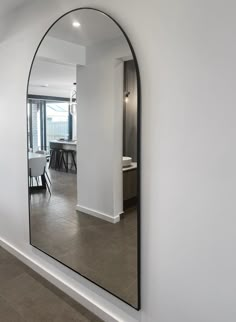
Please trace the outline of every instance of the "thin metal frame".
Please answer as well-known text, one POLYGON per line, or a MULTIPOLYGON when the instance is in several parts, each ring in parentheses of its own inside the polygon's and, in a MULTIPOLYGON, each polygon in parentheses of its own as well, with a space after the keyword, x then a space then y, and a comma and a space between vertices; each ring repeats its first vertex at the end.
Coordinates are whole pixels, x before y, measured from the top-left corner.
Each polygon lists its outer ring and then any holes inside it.
MULTIPOLYGON (((30 67, 27 85, 26 94, 26 102, 30 96, 28 93, 30 78, 34 62, 39 49, 43 41, 48 33, 55 24, 64 17, 73 12, 80 10, 92 10, 105 15, 113 21, 119 28, 123 34, 130 48, 133 58, 135 65, 137 77, 137 143, 137 181, 138 185, 137 190, 137 253, 137 270, 138 274, 137 285, 137 307, 129 303, 115 294, 100 285, 67 265, 59 260, 36 246, 32 244, 31 233, 30 198, 30 193, 28 188, 28 193, 29 229, 29 239, 30 245, 42 252, 81 276, 92 283, 109 293, 136 310, 140 310, 141 306, 141 82, 139 68, 138 63, 134 49, 128 36, 118 22, 108 14, 101 10, 90 7, 81 7, 69 11, 61 16, 49 27, 39 43, 39 44, 36 50, 30 67)), ((26 121, 27 119, 27 104, 26 106, 26 121)), ((27 149, 28 147, 28 134, 27 136, 27 149)))

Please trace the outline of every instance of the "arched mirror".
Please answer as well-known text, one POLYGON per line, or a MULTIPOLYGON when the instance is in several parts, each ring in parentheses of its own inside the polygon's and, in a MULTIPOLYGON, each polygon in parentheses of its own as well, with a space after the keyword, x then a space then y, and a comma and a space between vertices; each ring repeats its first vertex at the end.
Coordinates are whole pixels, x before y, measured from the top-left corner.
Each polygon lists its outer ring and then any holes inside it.
POLYGON ((136 309, 140 309, 140 271, 139 266, 140 256, 140 88, 138 66, 134 51, 127 36, 121 28, 111 17, 95 9, 85 8, 69 12, 55 22, 45 35, 39 45, 33 60, 29 77, 27 97, 28 143, 28 167, 30 226, 30 244, 104 289, 136 309))

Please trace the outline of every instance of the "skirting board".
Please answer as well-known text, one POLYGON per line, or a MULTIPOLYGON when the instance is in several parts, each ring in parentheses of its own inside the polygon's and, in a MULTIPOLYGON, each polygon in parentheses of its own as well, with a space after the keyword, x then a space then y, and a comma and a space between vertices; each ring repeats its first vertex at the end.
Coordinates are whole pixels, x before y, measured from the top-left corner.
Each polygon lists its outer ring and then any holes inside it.
POLYGON ((105 321, 110 322, 119 322, 119 320, 106 311, 106 309, 97 305, 93 302, 87 297, 83 294, 76 290, 70 285, 66 283, 60 278, 51 273, 48 269, 46 269, 39 263, 35 261, 21 251, 4 240, 0 239, 0 246, 6 250, 10 253, 28 266, 50 282, 76 301, 78 302, 100 318, 105 321))
POLYGON ((76 210, 92 216, 96 217, 114 224, 120 221, 120 216, 123 212, 114 217, 111 216, 107 214, 100 212, 97 211, 80 205, 77 205, 76 208, 76 210))

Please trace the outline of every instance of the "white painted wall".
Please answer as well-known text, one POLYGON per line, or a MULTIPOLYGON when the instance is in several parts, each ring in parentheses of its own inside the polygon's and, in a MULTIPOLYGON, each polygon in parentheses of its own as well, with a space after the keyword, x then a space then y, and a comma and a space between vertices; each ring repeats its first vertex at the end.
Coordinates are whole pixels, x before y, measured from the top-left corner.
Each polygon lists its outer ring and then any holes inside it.
POLYGON ((119 58, 126 57, 131 54, 126 38, 122 37, 115 40, 107 41, 101 44, 87 47, 86 66, 77 66, 77 73, 78 113, 78 146, 77 161, 78 165, 77 176, 78 177, 77 188, 78 202, 77 209, 85 213, 91 214, 114 223, 119 221, 121 212, 123 214, 122 163, 123 113, 123 63, 119 58))
POLYGON ((45 59, 51 61, 51 60, 56 62, 61 63, 72 65, 85 65, 86 61, 86 48, 83 46, 69 42, 49 36, 47 35, 44 39, 42 44, 39 49, 38 53, 38 57, 45 60, 45 59))
POLYGON ((70 97, 70 92, 74 82, 76 81, 76 65, 84 66, 86 62, 86 48, 83 46, 59 39, 46 35, 46 36, 41 44, 34 62, 30 79, 29 94, 64 97, 70 97), (48 87, 43 87, 41 86, 48 83, 48 87))
POLYGON ((76 66, 66 65, 61 64, 53 62, 46 61, 36 58, 34 62, 31 74, 29 86, 29 94, 51 96, 60 97, 64 97, 69 98, 72 87, 74 82, 76 82, 76 66), (48 87, 41 87, 47 83, 48 87))
POLYGON ((52 273, 54 282, 80 300, 86 299, 112 315, 120 321, 165 322, 234 322, 236 318, 235 291, 236 285, 235 272, 236 268, 235 249, 236 242, 235 193, 236 171, 236 153, 234 148, 236 135, 236 96, 235 92, 236 76, 236 44, 234 40, 236 28, 235 14, 236 2, 231 0, 151 0, 147 2, 134 0, 119 1, 71 0, 41 0, 5 19, 0 22, 2 42, 0 48, 0 100, 1 116, 0 123, 1 151, 7 151, 0 159, 1 192, 0 197, 0 238, 14 246, 32 262, 41 267, 47 277, 52 273), (142 85, 142 273, 142 310, 138 313, 29 246, 28 241, 26 132, 25 95, 28 72, 34 52, 40 39, 50 24, 67 10, 84 5, 99 8, 111 14, 126 30, 134 46, 140 65, 142 85))

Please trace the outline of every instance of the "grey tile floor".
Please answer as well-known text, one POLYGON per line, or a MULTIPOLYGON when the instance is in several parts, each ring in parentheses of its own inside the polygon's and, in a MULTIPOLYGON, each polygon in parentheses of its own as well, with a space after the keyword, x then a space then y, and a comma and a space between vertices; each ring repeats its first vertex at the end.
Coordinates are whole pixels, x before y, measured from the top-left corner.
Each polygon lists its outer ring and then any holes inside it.
POLYGON ((137 214, 136 209, 132 209, 126 212, 122 220, 116 224, 112 224, 100 219, 81 213, 75 211, 76 199, 76 175, 71 173, 66 173, 53 170, 49 170, 52 182, 52 193, 51 198, 48 193, 42 192, 33 193, 31 197, 31 241, 33 245, 60 261, 124 300, 134 306, 137 306, 137 214))
POLYGON ((3 322, 103 322, 100 319, 55 287, 2 248, 0 246, 0 321, 3 322))

